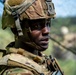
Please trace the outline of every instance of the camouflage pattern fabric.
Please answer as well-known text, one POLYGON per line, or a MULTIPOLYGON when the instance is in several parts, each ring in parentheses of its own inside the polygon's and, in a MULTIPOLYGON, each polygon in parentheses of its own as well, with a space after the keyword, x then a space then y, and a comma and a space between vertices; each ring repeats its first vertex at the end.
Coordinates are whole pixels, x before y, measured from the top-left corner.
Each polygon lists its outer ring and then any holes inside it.
POLYGON ((4 4, 4 9, 2 17, 2 28, 4 29, 8 27, 14 28, 15 26, 15 21, 13 17, 12 13, 11 9, 12 10, 18 13, 20 16, 19 18, 21 19, 19 20, 28 19, 32 20, 37 19, 43 19, 54 18, 56 15, 54 4, 53 5, 52 0, 48 1, 49 2, 49 6, 47 5, 45 0, 14 0, 16 1, 12 0, 6 0, 4 4), (51 13, 48 12, 49 10, 50 12, 51 13), (47 8, 48 7, 50 8, 47 8))
POLYGON ((3 75, 35 75, 33 73, 25 69, 21 68, 12 68, 14 69, 9 69, 4 72, 3 75))
POLYGON ((31 53, 24 50, 20 48, 18 49, 14 48, 10 48, 7 50, 7 54, 8 53, 10 54, 6 55, 0 59, 0 68, 2 64, 3 66, 4 64, 4 68, 3 68, 1 72, 0 70, 0 75, 38 75, 42 74, 47 75, 51 75, 51 73, 52 72, 48 71, 46 63, 45 62, 44 63, 45 59, 44 57, 39 57, 41 56, 34 55, 31 53))

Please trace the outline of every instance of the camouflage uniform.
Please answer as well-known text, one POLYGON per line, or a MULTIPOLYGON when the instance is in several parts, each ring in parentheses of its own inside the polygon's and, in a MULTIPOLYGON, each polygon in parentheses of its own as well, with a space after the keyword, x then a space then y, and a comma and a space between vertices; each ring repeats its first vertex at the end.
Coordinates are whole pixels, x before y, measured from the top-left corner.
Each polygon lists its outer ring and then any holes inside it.
POLYGON ((7 54, 3 56, 0 60, 0 75, 64 75, 62 74, 61 74, 62 72, 58 64, 57 61, 49 61, 53 59, 49 59, 46 55, 39 53, 39 57, 38 55, 35 55, 23 49, 19 48, 18 49, 13 47, 8 47, 6 51, 7 54), (54 66, 51 66, 49 65, 53 65, 54 66), (50 66, 50 68, 52 69, 49 69, 49 67, 50 66), (59 69, 60 71, 58 71, 59 69), (59 72, 61 71, 61 73, 59 72), (56 74, 57 73, 59 74, 56 74))
POLYGON ((9 54, 3 57, 0 61, 0 65, 4 65, 2 66, 1 75, 39 75, 43 73, 46 75, 52 75, 49 73, 51 72, 47 70, 49 69, 45 68, 48 66, 46 66, 44 57, 35 55, 20 48, 19 49, 13 48, 9 48, 9 50, 7 50, 9 54))
MULTIPOLYGON (((16 32, 14 31, 15 36, 15 40, 18 40, 16 39, 21 38, 22 41, 26 44, 32 47, 36 47, 34 48, 37 50, 41 49, 41 47, 37 45, 34 41, 31 40, 28 34, 31 30, 30 31, 29 27, 25 28, 25 33, 26 31, 25 37, 22 36, 24 35, 21 27, 21 21, 25 19, 34 20, 39 19, 43 19, 54 18, 56 13, 55 13, 54 9, 54 5, 51 0, 6 0, 4 4, 4 10, 2 18, 2 28, 4 29, 8 27, 15 29, 15 28, 17 29, 16 32)), ((4 53, 3 57, 0 60, 0 75, 63 75, 63 74, 59 66, 56 61, 56 60, 51 57, 45 56, 47 55, 41 54, 39 51, 38 55, 35 55, 29 52, 28 51, 28 50, 23 49, 19 47, 17 48, 14 47, 14 44, 9 44, 11 45, 7 46, 7 50, 2 52, 4 52, 4 53)))

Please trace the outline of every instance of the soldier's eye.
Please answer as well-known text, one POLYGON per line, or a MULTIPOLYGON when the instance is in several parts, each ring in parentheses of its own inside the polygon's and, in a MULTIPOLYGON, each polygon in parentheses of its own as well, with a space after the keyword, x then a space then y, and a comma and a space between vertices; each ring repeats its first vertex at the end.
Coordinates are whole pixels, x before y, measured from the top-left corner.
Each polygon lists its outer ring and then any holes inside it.
POLYGON ((39 23, 36 23, 33 27, 33 29, 35 29, 39 30, 41 28, 39 23))
POLYGON ((50 19, 45 20, 47 19, 42 19, 40 20, 33 20, 29 21, 29 25, 32 31, 33 30, 40 30, 45 27, 50 27, 51 25, 50 19))
POLYGON ((41 28, 40 24, 35 22, 36 23, 31 23, 30 26, 31 30, 40 30, 41 28))

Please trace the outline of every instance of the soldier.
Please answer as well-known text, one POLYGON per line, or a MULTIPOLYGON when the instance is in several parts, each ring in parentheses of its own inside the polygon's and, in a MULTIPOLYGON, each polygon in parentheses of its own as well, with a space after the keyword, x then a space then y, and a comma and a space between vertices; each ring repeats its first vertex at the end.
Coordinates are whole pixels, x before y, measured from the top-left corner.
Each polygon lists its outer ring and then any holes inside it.
POLYGON ((10 27, 11 31, 14 33, 15 37, 15 42, 10 43, 6 48, 8 50, 4 51, 3 52, 3 56, 0 60, 0 75, 63 75, 63 74, 56 60, 57 59, 52 58, 51 56, 49 57, 41 53, 41 51, 43 51, 47 49, 48 47, 49 39, 49 35, 51 23, 51 18, 54 18, 55 16, 54 5, 51 0, 6 0, 4 4, 4 10, 2 18, 2 28, 4 29, 8 27, 10 27))

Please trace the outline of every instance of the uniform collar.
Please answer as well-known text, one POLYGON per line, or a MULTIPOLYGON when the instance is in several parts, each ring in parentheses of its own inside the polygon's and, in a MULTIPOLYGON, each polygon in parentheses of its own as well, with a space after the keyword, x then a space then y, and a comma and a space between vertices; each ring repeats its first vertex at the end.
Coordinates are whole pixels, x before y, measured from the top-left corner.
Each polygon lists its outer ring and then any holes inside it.
MULTIPOLYGON (((7 47, 7 54, 12 53, 14 53, 19 54, 32 60, 40 64, 41 64, 45 61, 45 57, 43 53, 42 56, 39 56, 31 53, 21 48, 19 48, 7 47)), ((40 54, 41 54, 41 53, 40 52, 40 54)))

